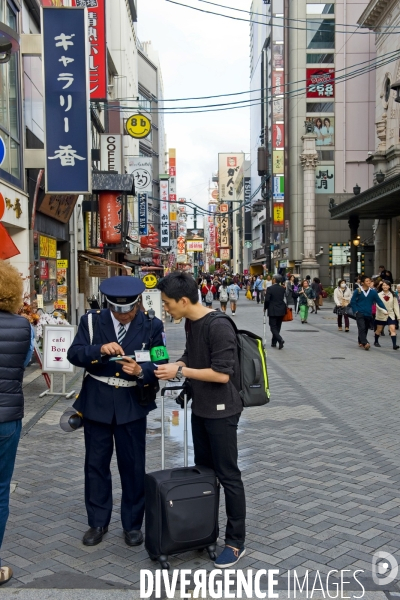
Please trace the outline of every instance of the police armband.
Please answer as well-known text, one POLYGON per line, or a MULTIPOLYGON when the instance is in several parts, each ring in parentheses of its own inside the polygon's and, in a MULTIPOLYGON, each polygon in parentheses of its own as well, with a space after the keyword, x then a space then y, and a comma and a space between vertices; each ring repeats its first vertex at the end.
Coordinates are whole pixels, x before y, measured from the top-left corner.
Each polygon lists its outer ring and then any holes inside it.
POLYGON ((164 346, 158 346, 150 349, 150 356, 152 361, 168 360, 169 359, 169 355, 166 347, 164 346))

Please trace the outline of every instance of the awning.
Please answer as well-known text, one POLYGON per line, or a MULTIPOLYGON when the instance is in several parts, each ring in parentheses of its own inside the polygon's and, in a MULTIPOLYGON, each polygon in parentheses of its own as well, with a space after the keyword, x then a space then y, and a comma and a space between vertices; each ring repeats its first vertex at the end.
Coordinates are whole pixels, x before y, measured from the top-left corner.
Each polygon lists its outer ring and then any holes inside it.
POLYGON ((164 267, 156 266, 142 266, 140 270, 143 271, 160 270, 164 270, 164 267))
POLYGON ((93 193, 105 191, 124 192, 129 195, 135 195, 134 178, 133 174, 121 174, 110 172, 93 172, 92 177, 92 189, 93 193))
POLYGON ((99 256, 88 253, 80 252, 79 254, 79 258, 83 258, 95 262, 109 266, 116 267, 126 272, 126 275, 132 275, 132 268, 128 266, 109 260, 99 256))
POLYGON ((355 215, 362 219, 389 219, 400 215, 400 175, 396 175, 387 179, 382 183, 376 185, 330 209, 331 219, 338 220, 347 220, 350 216, 355 215))

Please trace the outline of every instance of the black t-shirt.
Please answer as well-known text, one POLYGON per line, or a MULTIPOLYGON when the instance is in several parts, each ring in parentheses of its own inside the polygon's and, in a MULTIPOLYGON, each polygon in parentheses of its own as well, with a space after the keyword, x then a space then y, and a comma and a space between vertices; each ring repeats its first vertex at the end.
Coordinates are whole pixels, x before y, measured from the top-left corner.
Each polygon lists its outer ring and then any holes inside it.
POLYGON ((185 352, 180 359, 188 368, 199 369, 211 368, 215 371, 228 374, 231 378, 226 384, 202 381, 191 379, 193 393, 192 410, 196 416, 207 418, 223 418, 240 413, 244 408, 238 391, 240 384, 240 371, 236 337, 233 327, 227 318, 218 317, 212 320, 208 328, 210 338, 206 340, 205 321, 211 317, 207 315, 193 322, 187 319, 187 336, 185 352))

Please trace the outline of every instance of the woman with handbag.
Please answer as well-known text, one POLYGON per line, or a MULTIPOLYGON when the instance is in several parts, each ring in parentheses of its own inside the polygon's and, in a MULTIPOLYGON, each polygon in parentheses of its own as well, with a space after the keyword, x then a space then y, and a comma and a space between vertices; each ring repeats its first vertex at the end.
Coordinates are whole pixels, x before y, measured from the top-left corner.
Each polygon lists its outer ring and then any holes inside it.
POLYGON ((396 330, 396 323, 400 318, 400 314, 399 305, 391 290, 391 283, 387 280, 383 280, 380 285, 380 290, 378 294, 385 306, 388 314, 385 314, 383 310, 377 305, 376 308, 376 318, 375 322, 376 326, 374 347, 381 347, 379 343, 379 337, 385 325, 388 325, 392 341, 393 349, 398 350, 396 330))
POLYGON ((294 306, 294 312, 296 315, 298 296, 298 284, 294 275, 290 275, 292 276, 286 282, 286 301, 288 306, 294 306))
POLYGON ((298 302, 300 309, 301 323, 307 323, 308 314, 309 308, 315 306, 315 301, 314 303, 315 295, 313 289, 310 287, 307 279, 304 279, 299 293, 299 298, 298 302))
POLYGON ((321 293, 323 289, 319 278, 315 277, 312 283, 311 284, 311 288, 313 289, 315 296, 315 301, 314 306, 311 311, 317 313, 319 308, 322 304, 321 299, 321 293))
POLYGON ((344 309, 347 307, 351 300, 352 295, 351 291, 346 284, 346 281, 343 279, 338 281, 338 285, 334 292, 334 297, 335 307, 334 311, 337 315, 338 331, 343 332, 342 325, 343 318, 344 316, 345 328, 345 332, 349 332, 349 318, 344 309))

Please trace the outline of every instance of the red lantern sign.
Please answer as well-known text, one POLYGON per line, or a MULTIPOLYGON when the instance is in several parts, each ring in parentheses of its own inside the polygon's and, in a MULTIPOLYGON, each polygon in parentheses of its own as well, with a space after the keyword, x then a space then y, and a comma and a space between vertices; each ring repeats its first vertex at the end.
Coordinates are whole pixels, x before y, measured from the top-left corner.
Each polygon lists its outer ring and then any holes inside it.
POLYGON ((99 205, 100 227, 100 235, 101 241, 105 244, 117 244, 121 243, 122 213, 122 196, 117 192, 104 192, 99 194, 99 205))

